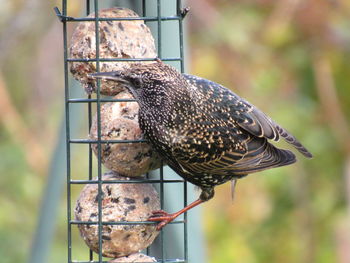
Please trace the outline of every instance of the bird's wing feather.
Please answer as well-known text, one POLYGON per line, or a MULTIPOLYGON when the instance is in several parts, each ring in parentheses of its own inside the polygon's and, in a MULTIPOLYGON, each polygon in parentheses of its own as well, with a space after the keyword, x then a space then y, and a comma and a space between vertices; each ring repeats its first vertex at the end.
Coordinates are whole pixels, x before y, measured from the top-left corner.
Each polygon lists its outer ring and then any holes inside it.
MULTIPOLYGON (((179 173, 184 174, 188 174, 192 173, 199 174, 212 174, 220 176, 240 176, 270 168, 286 165, 295 162, 295 155, 291 152, 286 150, 278 149, 268 142, 266 138, 261 138, 242 132, 241 128, 220 125, 221 120, 215 119, 211 119, 211 123, 218 126, 209 128, 203 127, 199 129, 206 133, 213 140, 198 140, 198 134, 195 134, 189 129, 186 134, 181 133, 178 137, 172 132, 173 136, 179 139, 173 139, 169 149, 173 149, 167 157, 170 161, 169 165, 179 173), (214 131, 222 133, 217 138, 212 134, 214 131), (186 145, 191 145, 187 149, 186 145)), ((205 116, 213 118, 212 114, 205 116)), ((197 123, 195 126, 201 125, 197 123)), ((166 155, 169 150, 164 153, 166 155)))
MULTIPOLYGON (((199 77, 186 74, 183 74, 188 83, 193 84, 193 87, 199 88, 204 87, 208 87, 214 92, 220 95, 218 99, 224 100, 220 105, 226 105, 226 112, 218 112, 220 116, 236 123, 245 130, 255 136, 278 141, 280 136, 285 140, 292 145, 301 153, 308 158, 312 157, 311 153, 292 135, 287 131, 276 123, 269 117, 257 108, 245 100, 226 88, 216 83, 199 77)), ((210 102, 215 104, 215 101, 210 102)))
POLYGON ((274 167, 284 166, 295 162, 296 160, 295 155, 290 151, 276 148, 265 139, 263 138, 256 138, 249 142, 248 143, 249 150, 243 157, 232 151, 225 151, 222 155, 208 161, 201 159, 185 159, 183 153, 178 152, 169 158, 174 159, 179 166, 174 168, 180 173, 209 174, 224 176, 241 176, 251 173, 260 171, 274 167))

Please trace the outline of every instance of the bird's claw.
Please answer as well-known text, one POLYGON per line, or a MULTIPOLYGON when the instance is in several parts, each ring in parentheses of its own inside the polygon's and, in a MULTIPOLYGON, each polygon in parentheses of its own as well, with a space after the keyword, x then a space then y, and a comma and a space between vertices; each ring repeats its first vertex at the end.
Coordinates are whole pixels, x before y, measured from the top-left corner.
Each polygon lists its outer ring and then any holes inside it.
POLYGON ((157 225, 156 230, 158 231, 160 230, 166 225, 172 221, 176 218, 176 215, 172 214, 170 214, 162 210, 156 210, 158 211, 153 211, 151 216, 148 219, 148 221, 155 222, 159 222, 157 225))

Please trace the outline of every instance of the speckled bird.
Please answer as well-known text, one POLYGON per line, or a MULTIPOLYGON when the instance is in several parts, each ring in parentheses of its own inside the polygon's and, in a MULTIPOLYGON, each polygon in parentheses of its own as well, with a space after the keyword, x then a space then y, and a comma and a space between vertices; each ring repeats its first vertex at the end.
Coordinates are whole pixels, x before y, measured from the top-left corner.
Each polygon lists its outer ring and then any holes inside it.
POLYGON ((139 114, 139 120, 140 128, 156 150, 163 156, 166 163, 182 177, 193 184, 200 187, 201 191, 200 198, 176 213, 169 214, 164 211, 155 211, 149 220, 159 222, 156 228, 160 229, 175 218, 191 208, 214 197, 214 187, 229 181, 234 181, 251 173, 291 164, 296 161, 296 157, 291 151, 277 148, 268 141, 278 141, 280 137, 292 145, 302 154, 308 158, 312 157, 311 153, 292 135, 257 108, 228 89, 214 82, 194 76, 180 73, 174 68, 161 62, 142 65, 136 65, 125 71, 93 74, 92 77, 113 80, 125 86, 133 95, 140 105, 139 114))

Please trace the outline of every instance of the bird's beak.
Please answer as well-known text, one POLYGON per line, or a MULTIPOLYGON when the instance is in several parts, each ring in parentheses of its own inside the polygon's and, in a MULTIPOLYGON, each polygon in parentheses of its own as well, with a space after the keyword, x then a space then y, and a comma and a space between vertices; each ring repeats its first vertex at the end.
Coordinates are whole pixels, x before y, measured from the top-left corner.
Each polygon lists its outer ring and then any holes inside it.
POLYGON ((124 87, 133 95, 136 100, 138 96, 132 84, 127 80, 122 72, 123 71, 115 71, 113 72, 103 72, 91 74, 88 75, 89 78, 95 79, 110 80, 115 82, 124 87))
POLYGON ((88 77, 94 79, 99 79, 116 81, 116 82, 127 85, 129 83, 122 75, 121 71, 116 71, 112 72, 104 72, 89 74, 88 77))

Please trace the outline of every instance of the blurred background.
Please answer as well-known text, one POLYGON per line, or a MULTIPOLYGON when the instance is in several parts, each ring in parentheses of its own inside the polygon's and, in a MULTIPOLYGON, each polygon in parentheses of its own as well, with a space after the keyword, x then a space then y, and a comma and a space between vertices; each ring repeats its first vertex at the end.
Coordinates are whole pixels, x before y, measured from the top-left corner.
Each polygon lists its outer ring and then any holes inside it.
MULTIPOLYGON (((350 263, 350 86, 348 81, 350 72, 350 2, 346 0, 225 0, 192 0, 185 3, 192 8, 186 19, 188 52, 186 59, 188 63, 187 72, 221 83, 260 108, 297 137, 315 155, 311 161, 298 155, 299 162, 292 166, 274 169, 249 176, 238 182, 234 204, 230 198, 230 184, 217 187, 215 198, 202 206, 205 239, 208 263, 309 262, 329 263, 333 262, 350 263)), ((22 0, 1 0, 0 11, 0 230, 0 251, 1 263, 26 262, 29 256, 38 221, 38 217, 49 170, 59 161, 65 160, 63 155, 53 158, 58 138, 63 135, 60 130, 64 109, 62 26, 53 12, 53 6, 62 4, 58 1, 22 0)), ((57 225, 48 263, 66 262, 66 204, 62 194, 62 201, 57 209, 57 225)), ((79 16, 83 13, 83 1, 73 1, 69 6, 69 14, 79 16)), ((71 33, 76 25, 72 24, 69 29, 71 33)))

